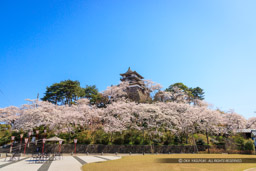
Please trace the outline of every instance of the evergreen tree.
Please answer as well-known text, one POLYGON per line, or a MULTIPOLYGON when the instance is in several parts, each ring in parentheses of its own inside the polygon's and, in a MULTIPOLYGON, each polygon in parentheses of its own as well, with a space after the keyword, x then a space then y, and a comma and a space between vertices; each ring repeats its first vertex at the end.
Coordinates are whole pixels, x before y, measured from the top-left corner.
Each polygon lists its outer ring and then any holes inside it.
POLYGON ((49 87, 46 88, 45 96, 41 99, 44 101, 48 101, 55 104, 64 105, 68 104, 69 105, 74 104, 76 100, 80 99, 79 98, 84 96, 84 92, 80 86, 80 82, 79 81, 65 80, 66 81, 62 81, 59 83, 55 83, 49 87))

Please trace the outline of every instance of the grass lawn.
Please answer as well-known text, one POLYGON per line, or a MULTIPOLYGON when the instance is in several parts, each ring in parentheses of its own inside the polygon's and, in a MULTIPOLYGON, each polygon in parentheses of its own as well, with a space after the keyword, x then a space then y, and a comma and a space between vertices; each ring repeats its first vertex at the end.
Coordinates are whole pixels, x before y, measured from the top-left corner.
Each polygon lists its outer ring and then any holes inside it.
POLYGON ((164 155, 149 155, 125 156, 121 158, 123 159, 109 161, 98 163, 94 163, 86 164, 82 166, 83 171, 121 171, 168 171, 172 170, 177 171, 199 171, 197 170, 204 171, 241 171, 250 168, 256 168, 256 163, 230 163, 200 164, 186 163, 182 164, 176 163, 157 163, 155 159, 162 158, 256 158, 256 155, 249 155, 227 154, 168 154, 164 155))

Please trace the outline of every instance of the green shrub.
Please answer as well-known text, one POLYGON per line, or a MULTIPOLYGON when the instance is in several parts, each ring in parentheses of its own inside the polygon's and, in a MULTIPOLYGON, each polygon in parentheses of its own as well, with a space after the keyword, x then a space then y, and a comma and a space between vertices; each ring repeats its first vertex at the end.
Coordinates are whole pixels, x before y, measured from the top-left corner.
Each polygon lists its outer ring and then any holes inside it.
MULTIPOLYGON (((193 135, 196 143, 198 142, 199 144, 197 145, 207 145, 207 138, 205 134, 203 134, 197 133, 199 134, 195 134, 193 135)), ((211 139, 212 138, 208 137, 209 141, 209 145, 211 145, 211 139)))
POLYGON ((150 145, 151 144, 150 139, 149 139, 145 137, 142 143, 144 144, 142 145, 150 145))
POLYGON ((0 145, 3 145, 9 143, 11 140, 11 134, 10 127, 11 129, 10 125, 2 124, 0 124, 0 145))
POLYGON ((125 131, 124 134, 124 144, 135 145, 143 144, 143 136, 142 132, 135 130, 127 130, 129 131, 125 131))
POLYGON ((139 136, 135 137, 133 137, 133 144, 135 145, 139 145, 143 143, 142 138, 139 136))
POLYGON ((244 145, 244 149, 250 151, 254 151, 254 149, 255 149, 253 140, 249 139, 249 141, 248 139, 244 145))
POLYGON ((129 132, 125 132, 124 137, 124 144, 132 144, 132 134, 129 132))
POLYGON ((196 141, 197 146, 198 145, 205 145, 206 144, 204 140, 200 138, 196 141))
POLYGON ((77 133, 77 136, 76 136, 78 140, 78 143, 81 144, 90 144, 92 142, 92 138, 89 133, 88 131, 84 131, 77 133))
POLYGON ((238 150, 244 150, 245 139, 241 136, 239 135, 231 137, 234 139, 236 146, 237 144, 238 150))
POLYGON ((114 139, 113 144, 118 145, 122 145, 124 143, 124 139, 122 137, 118 137, 114 139))
POLYGON ((110 142, 109 139, 110 135, 105 132, 102 130, 98 130, 92 134, 94 134, 93 137, 94 135, 95 144, 102 144, 106 145, 110 142))
POLYGON ((180 143, 180 138, 177 136, 175 136, 173 142, 174 140, 173 144, 175 145, 179 145, 180 143))

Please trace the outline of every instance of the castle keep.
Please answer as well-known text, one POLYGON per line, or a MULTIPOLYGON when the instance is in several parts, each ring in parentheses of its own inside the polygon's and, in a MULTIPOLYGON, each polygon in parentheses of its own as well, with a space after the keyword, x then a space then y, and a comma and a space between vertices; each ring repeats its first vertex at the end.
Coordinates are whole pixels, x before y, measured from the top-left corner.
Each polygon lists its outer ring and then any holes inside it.
POLYGON ((128 71, 120 75, 123 77, 119 80, 129 82, 129 86, 127 90, 128 98, 134 101, 139 102, 144 102, 149 101, 151 100, 150 96, 150 92, 149 91, 145 86, 144 81, 141 79, 145 79, 142 76, 135 71, 132 71, 129 66, 128 71))

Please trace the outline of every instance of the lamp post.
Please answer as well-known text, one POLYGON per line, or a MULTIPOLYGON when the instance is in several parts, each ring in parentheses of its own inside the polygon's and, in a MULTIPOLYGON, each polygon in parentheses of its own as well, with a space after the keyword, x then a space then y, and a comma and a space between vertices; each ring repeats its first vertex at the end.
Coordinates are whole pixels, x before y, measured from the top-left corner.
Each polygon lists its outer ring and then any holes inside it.
POLYGON ((29 138, 28 136, 28 149, 29 147, 30 141, 30 137, 32 134, 31 130, 28 134, 29 138))
POLYGON ((15 138, 15 136, 11 136, 11 142, 10 153, 12 153, 13 142, 15 138))
POLYGON ((38 138, 39 134, 39 130, 36 130, 36 134, 37 136, 36 140, 36 144, 37 146, 37 142, 39 137, 38 138))
POLYGON ((42 142, 43 142, 42 153, 43 155, 44 153, 44 145, 46 141, 45 137, 42 142))
POLYGON ((36 130, 37 139, 38 141, 39 130, 36 130))
POLYGON ((59 154, 61 152, 61 148, 62 140, 60 140, 59 143, 59 154))
POLYGON ((45 129, 44 129, 45 139, 46 137, 47 130, 45 129))
POLYGON ((24 154, 26 154, 26 146, 28 142, 28 138, 23 139, 25 140, 25 143, 24 154))
POLYGON ((20 134, 20 146, 19 150, 21 150, 22 142, 23 134, 20 134))
POLYGON ((76 149, 77 139, 74 139, 75 147, 74 152, 76 155, 76 149))

